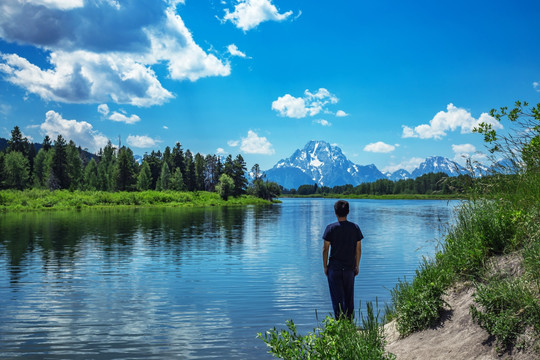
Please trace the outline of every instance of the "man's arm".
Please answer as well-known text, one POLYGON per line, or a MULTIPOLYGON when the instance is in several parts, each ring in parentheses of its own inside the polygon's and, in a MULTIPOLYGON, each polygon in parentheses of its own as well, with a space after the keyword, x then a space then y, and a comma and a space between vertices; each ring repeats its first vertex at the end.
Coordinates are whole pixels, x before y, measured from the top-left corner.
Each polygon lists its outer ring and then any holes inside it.
POLYGON ((323 246, 323 253, 322 251, 323 256, 323 260, 324 272, 327 277, 328 275, 328 259, 330 244, 331 244, 330 242, 325 240, 323 246))
POLYGON ((354 272, 356 277, 357 274, 358 276, 359 270, 359 264, 361 256, 361 241, 359 241, 357 242, 356 251, 356 259, 355 257, 356 262, 356 266, 354 272))

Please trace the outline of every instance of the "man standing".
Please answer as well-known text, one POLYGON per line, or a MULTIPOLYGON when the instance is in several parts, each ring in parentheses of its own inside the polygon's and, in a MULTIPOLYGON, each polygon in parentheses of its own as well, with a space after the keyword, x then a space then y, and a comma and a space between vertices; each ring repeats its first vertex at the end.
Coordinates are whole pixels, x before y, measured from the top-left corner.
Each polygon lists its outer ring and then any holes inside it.
POLYGON ((349 212, 349 202, 342 200, 335 202, 334 209, 338 221, 327 226, 324 233, 323 258, 324 271, 328 279, 329 286, 335 318, 337 319, 341 316, 344 316, 351 320, 354 316, 354 278, 359 272, 359 265, 361 254, 361 242, 363 235, 358 225, 347 220, 347 216, 349 212))

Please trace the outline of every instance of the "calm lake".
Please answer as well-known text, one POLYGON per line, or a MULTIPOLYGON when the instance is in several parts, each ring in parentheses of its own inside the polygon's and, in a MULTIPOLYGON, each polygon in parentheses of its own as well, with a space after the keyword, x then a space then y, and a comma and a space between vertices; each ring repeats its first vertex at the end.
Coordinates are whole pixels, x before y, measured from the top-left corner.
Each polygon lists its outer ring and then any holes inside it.
MULTIPOLYGON (((322 234, 327 223, 335 221, 332 199, 284 199, 280 205, 240 208, 91 210, 60 212, 0 214, 0 358, 53 359, 270 359, 264 343, 255 335, 274 327, 284 327, 285 320, 293 319, 303 334, 317 326, 316 309, 321 321, 331 310, 329 292, 322 265, 322 234)), ((378 300, 381 308, 398 278, 412 278, 422 256, 431 256, 448 223, 452 221, 452 210, 459 202, 419 200, 351 200, 350 220, 358 223, 364 234, 362 259, 355 285, 355 303, 378 300)))

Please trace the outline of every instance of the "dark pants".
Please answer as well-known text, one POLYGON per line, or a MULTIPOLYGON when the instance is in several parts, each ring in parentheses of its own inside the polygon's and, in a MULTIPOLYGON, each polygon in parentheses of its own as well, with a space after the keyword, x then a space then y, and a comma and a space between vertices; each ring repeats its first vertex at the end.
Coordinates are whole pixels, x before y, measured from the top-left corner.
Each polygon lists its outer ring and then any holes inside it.
POLYGON ((337 269, 329 267, 328 270, 328 280, 330 292, 335 318, 337 319, 341 316, 345 316, 351 320, 354 316, 354 270, 349 270, 337 268, 337 269))

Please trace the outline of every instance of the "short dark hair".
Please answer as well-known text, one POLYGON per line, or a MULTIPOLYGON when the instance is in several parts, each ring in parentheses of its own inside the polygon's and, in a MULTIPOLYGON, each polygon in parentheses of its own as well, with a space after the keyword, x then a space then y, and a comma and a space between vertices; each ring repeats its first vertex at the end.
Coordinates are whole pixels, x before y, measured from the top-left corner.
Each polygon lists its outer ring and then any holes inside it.
POLYGON ((339 217, 345 217, 348 215, 349 211, 349 204, 347 201, 343 200, 338 200, 334 205, 335 214, 339 217))

